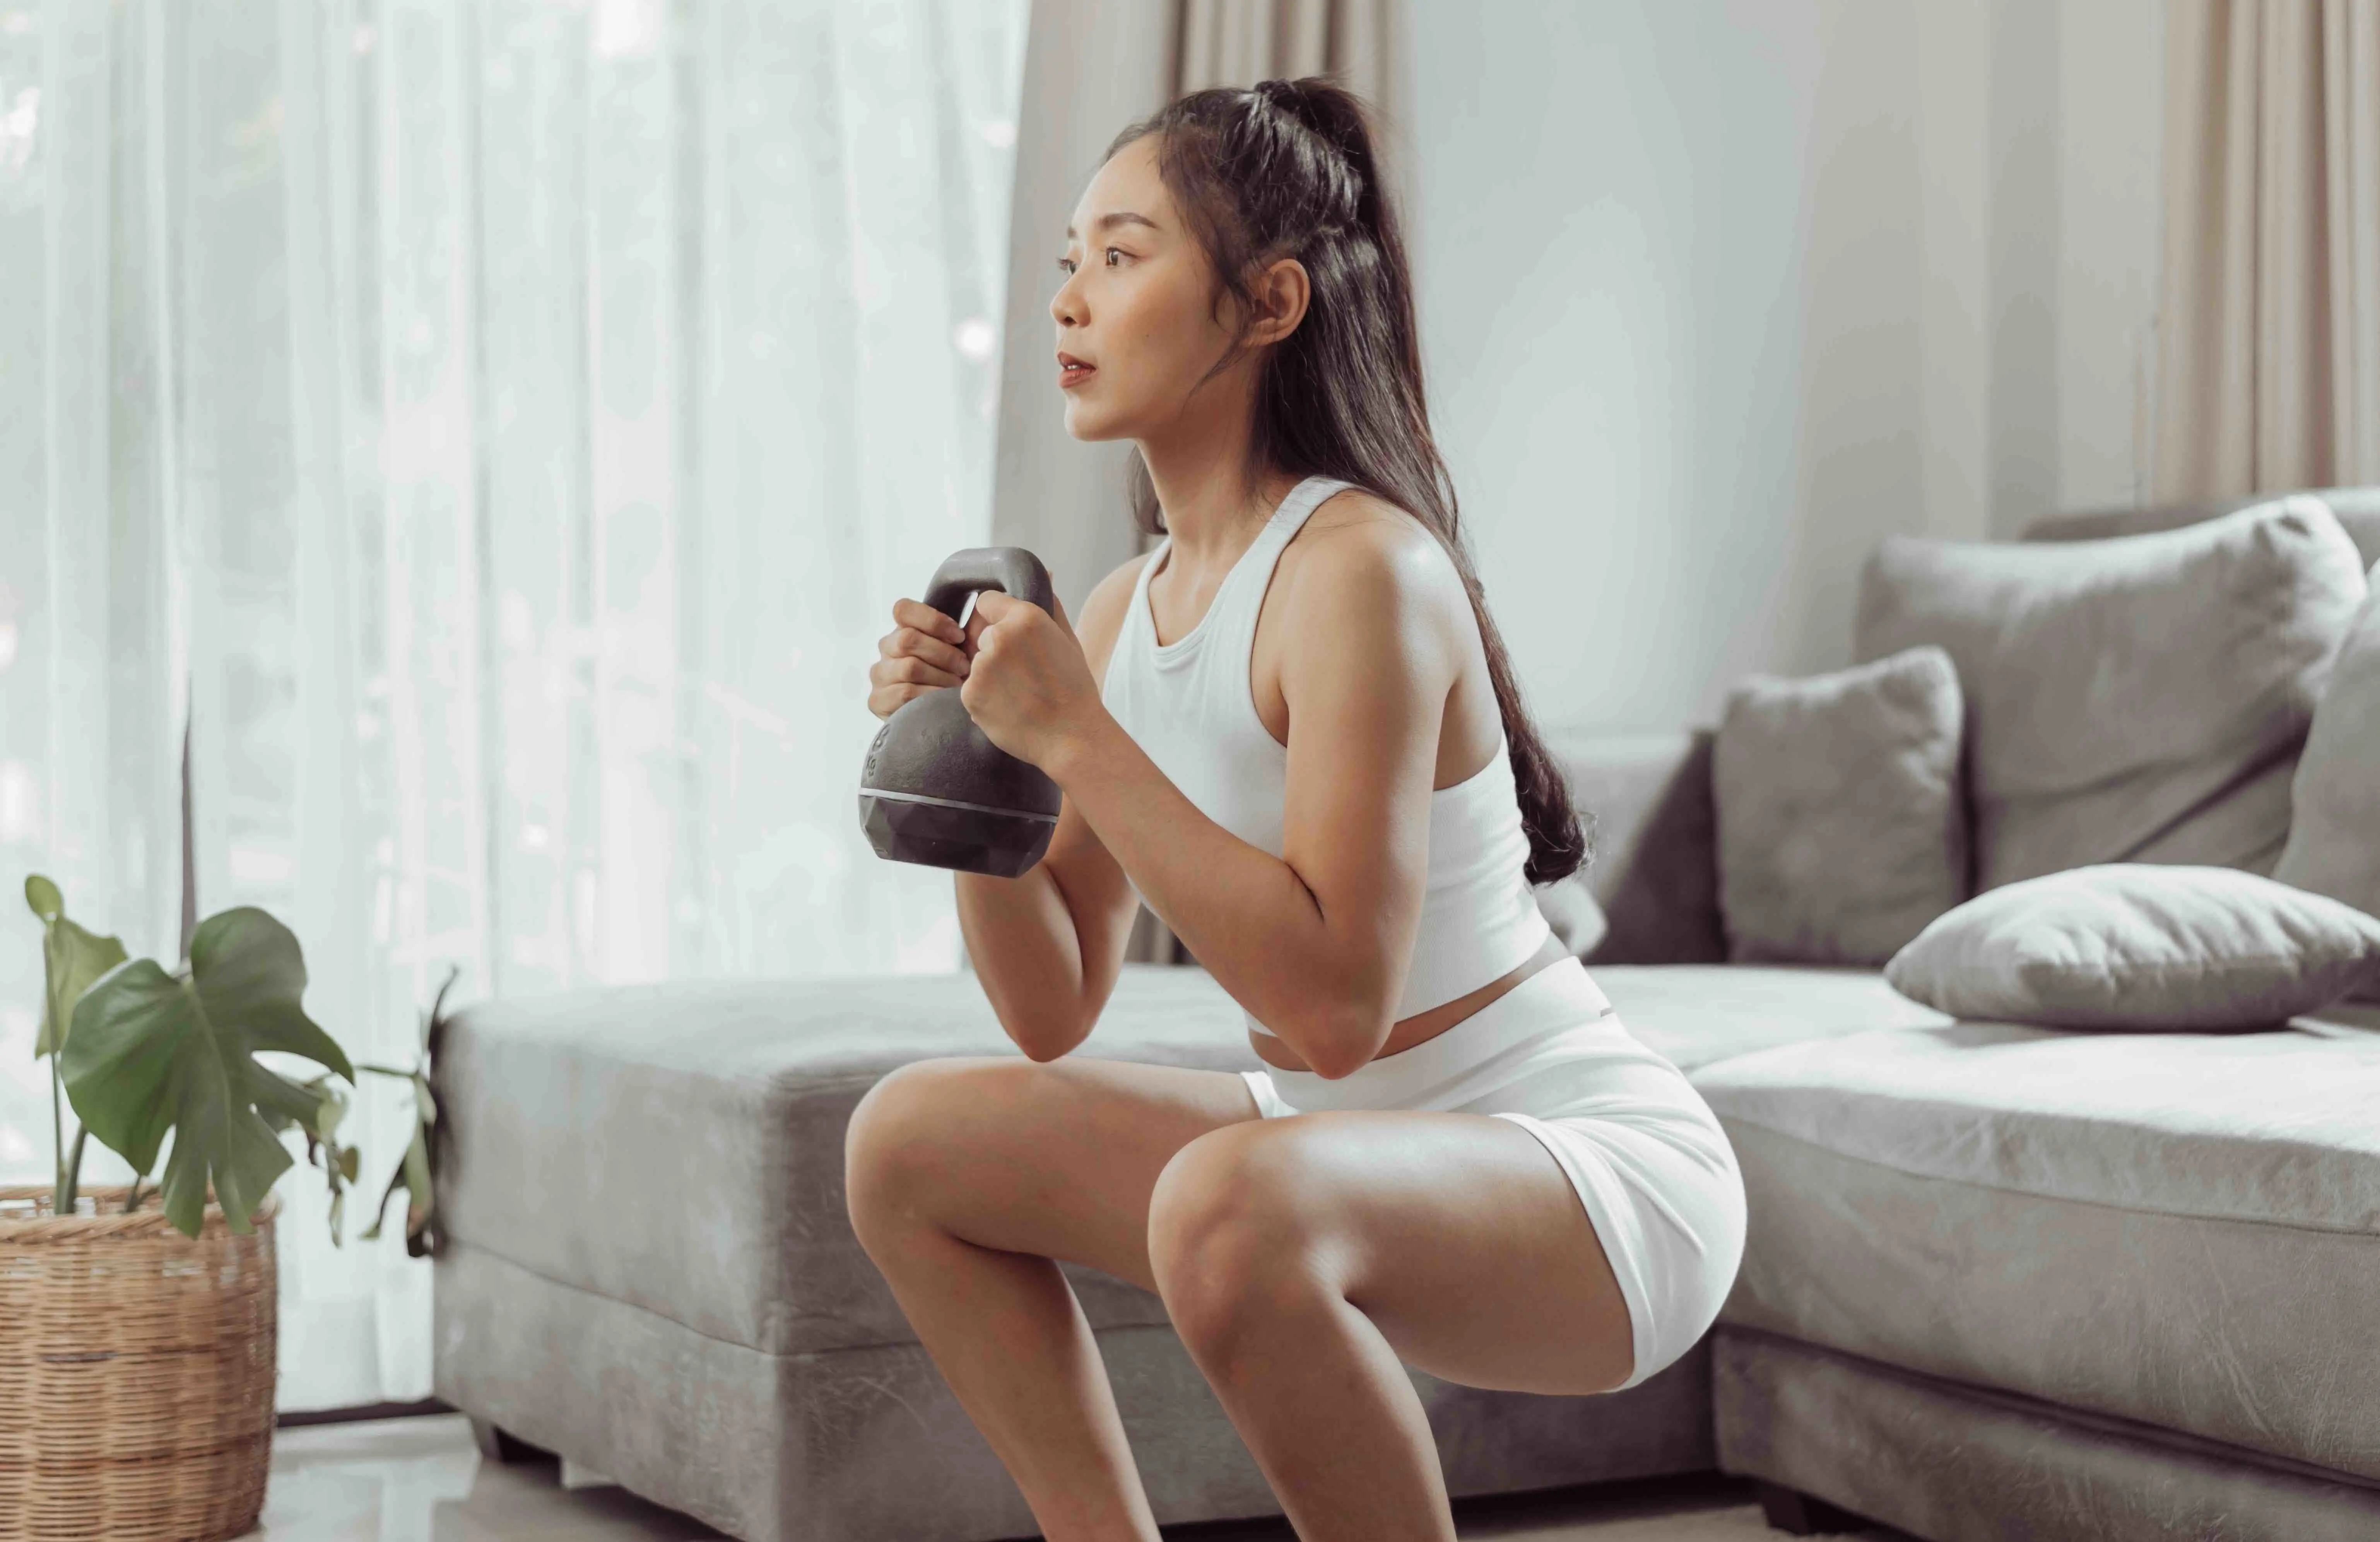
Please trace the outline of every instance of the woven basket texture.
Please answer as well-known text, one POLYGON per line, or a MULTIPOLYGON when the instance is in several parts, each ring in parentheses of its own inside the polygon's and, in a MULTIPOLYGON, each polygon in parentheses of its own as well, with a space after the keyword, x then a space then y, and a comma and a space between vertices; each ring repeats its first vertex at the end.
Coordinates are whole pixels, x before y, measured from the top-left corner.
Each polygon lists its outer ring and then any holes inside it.
POLYGON ((103 1538, 112 1542, 204 1542, 238 1536, 255 1525, 264 1500, 274 1414, 277 1295, 272 1198, 247 1236, 231 1232, 218 1207, 209 1205, 199 1238, 185 1238, 152 1205, 124 1216, 124 1188, 89 1189, 100 1214, 53 1217, 47 1188, 0 1187, 0 1537, 39 1542, 103 1538))

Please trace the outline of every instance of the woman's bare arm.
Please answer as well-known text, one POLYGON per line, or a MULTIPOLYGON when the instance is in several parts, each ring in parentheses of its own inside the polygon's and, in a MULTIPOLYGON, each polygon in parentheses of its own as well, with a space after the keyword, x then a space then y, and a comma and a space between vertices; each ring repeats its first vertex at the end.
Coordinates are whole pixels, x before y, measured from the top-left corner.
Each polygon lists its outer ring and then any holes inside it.
POLYGON ((1294 586, 1268 601, 1283 607, 1282 689, 1291 711, 1283 855, 1278 858, 1232 834, 1197 810, 1077 679, 1065 678, 1064 641, 1026 605, 999 605, 968 686, 970 710, 996 741, 1049 771, 1114 862, 1220 984, 1321 1075, 1342 1076, 1371 1060, 1387 1038, 1418 922, 1439 723, 1461 659, 1447 621, 1452 569, 1427 535, 1393 520, 1374 520, 1308 531, 1294 586))
MULTIPOLYGON (((1045 1062, 1070 1052, 1090 1032, 1120 973, 1129 932, 1140 901, 1120 866, 1087 823, 1074 796, 1066 795, 1050 844, 1041 862, 1015 880, 956 873, 957 913, 971 961, 1004 1029, 1030 1059, 1045 1062)), ((1093 680, 1101 679, 1140 565, 1140 557, 1112 572, 1087 598, 1077 635, 1093 680)))

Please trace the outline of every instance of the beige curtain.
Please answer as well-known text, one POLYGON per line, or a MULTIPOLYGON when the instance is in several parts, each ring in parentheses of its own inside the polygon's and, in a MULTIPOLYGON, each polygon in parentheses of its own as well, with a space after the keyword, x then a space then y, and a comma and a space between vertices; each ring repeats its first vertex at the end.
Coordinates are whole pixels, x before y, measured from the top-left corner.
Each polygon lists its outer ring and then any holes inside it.
POLYGON ((2166 217, 2153 492, 2162 502, 2293 488, 2380 481, 2380 0, 2176 0, 2167 14, 2165 135, 2166 217))
POLYGON ((1402 108, 1398 79, 1400 8, 1394 0, 1177 0, 1175 88, 1182 92, 1219 86, 1247 86, 1265 79, 1328 75, 1392 117, 1402 108))

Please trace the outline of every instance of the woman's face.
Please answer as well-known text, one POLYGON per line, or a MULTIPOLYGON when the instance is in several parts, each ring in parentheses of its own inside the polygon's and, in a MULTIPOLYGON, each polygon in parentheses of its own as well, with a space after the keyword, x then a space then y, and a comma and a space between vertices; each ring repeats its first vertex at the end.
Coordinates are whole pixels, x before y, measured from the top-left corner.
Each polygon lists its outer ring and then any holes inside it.
POLYGON ((1063 279, 1050 307, 1056 327, 1058 383, 1065 397, 1065 424, 1070 436, 1085 441, 1150 437, 1182 418, 1194 388, 1226 351, 1232 337, 1209 307, 1214 280, 1205 250, 1182 221, 1156 165, 1157 139, 1152 134, 1127 145, 1099 169, 1075 207, 1059 263, 1063 279), (1069 369, 1067 359, 1079 360, 1089 369, 1069 369))

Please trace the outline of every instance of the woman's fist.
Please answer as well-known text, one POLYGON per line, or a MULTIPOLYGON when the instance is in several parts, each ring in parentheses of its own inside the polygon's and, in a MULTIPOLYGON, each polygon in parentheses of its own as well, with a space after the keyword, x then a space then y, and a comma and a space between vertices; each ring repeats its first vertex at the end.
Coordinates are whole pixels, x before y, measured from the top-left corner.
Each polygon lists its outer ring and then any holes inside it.
POLYGON ((929 690, 961 685, 968 674, 978 637, 990 624, 979 605, 965 628, 943 613, 917 601, 902 599, 892 605, 894 629, 879 640, 880 659, 869 667, 868 710, 880 718, 887 718, 906 701, 929 690))
POLYGON ((1081 727, 1087 716, 1100 710, 1099 693, 1080 644, 1055 597, 1051 613, 994 589, 978 595, 973 621, 990 623, 976 637, 968 673, 961 686, 962 698, 972 719, 992 743, 1013 756, 1044 767, 1065 735, 1081 727))

